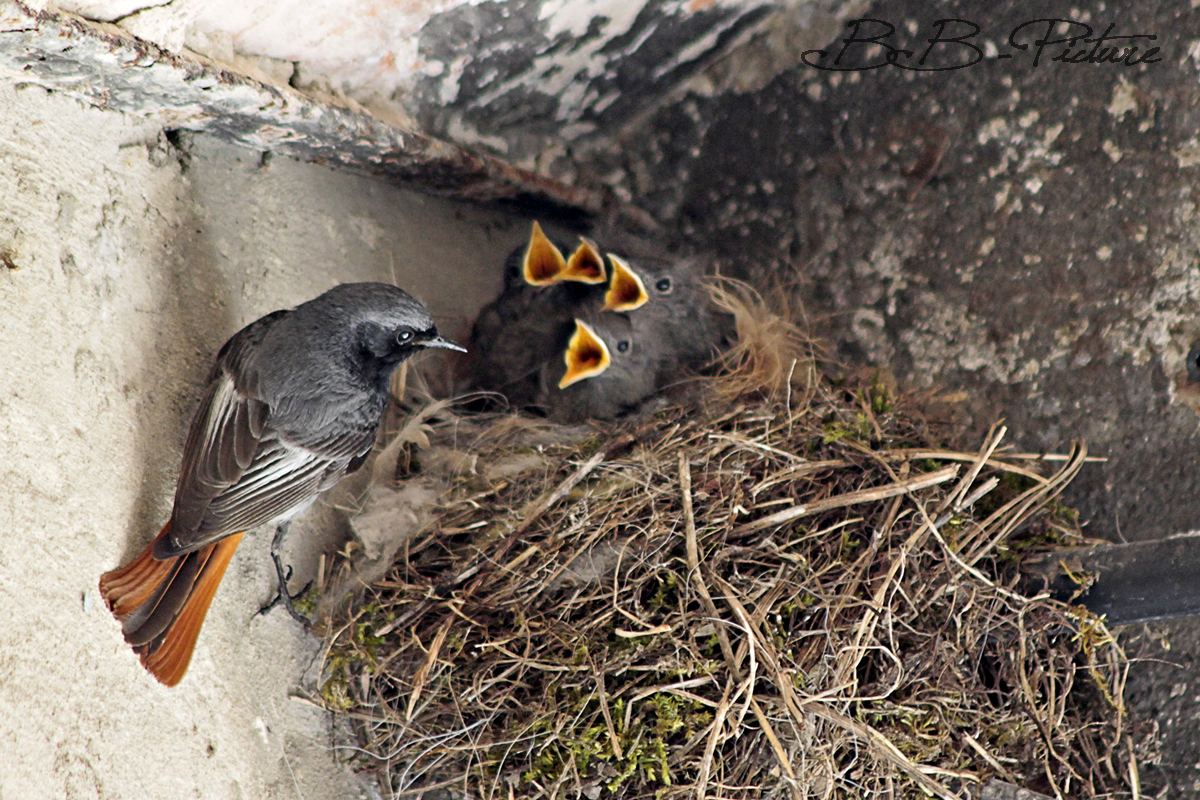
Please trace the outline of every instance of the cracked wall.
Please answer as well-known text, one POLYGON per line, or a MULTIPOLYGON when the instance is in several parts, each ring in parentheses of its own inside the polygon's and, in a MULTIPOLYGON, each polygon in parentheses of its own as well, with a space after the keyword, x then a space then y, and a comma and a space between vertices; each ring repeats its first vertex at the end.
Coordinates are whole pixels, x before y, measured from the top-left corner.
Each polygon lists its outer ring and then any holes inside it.
MULTIPOLYGON (((979 23, 984 52, 997 53, 1017 24, 1035 17, 1073 17, 1118 34, 1155 33, 1162 62, 1128 67, 989 59, 969 69, 921 74, 895 69, 834 73, 797 65, 758 90, 710 92, 699 84, 608 153, 605 168, 621 177, 651 215, 668 223, 671 236, 715 255, 725 271, 778 281, 804 304, 810 321, 846 362, 892 372, 906 385, 930 389, 961 446, 976 447, 986 426, 1003 416, 1019 449, 1061 451, 1079 437, 1105 462, 1089 464, 1067 493, 1095 536, 1112 539, 1151 539, 1200 527, 1200 474, 1195 467, 1200 438, 1194 389, 1181 385, 1188 348, 1200 335, 1200 217, 1198 213, 1200 101, 1200 17, 1191 3, 1039 4, 876 2, 861 14, 893 23, 902 37, 919 43, 937 17, 957 17, 979 23)), ((1142 770, 1148 796, 1199 797, 1200 771, 1197 767, 1200 623, 1185 619, 1149 629, 1147 663, 1137 665, 1131 680, 1130 703, 1135 715, 1164 728, 1163 758, 1142 770)), ((879 52, 858 51, 849 64, 878 63, 879 52)))
MULTIPOLYGON (((1198 325, 1200 241, 1195 193, 1200 21, 1181 4, 1122 9, 1121 27, 1170 33, 1169 57, 1161 63, 1131 68, 986 62, 968 70, 920 75, 898 70, 832 73, 796 66, 757 92, 690 93, 661 111, 639 138, 610 153, 610 169, 624 170, 634 195, 680 239, 715 252, 730 271, 782 278, 792 285, 845 358, 889 368, 916 386, 961 389, 971 396, 964 409, 978 425, 1004 414, 1027 447, 1061 448, 1070 436, 1083 435, 1111 461, 1084 474, 1076 493, 1098 523, 1147 536, 1196 526, 1200 513, 1175 498, 1195 490, 1194 479, 1179 472, 1195 448, 1198 420, 1176 397, 1174 385, 1198 325)), ((958 3, 947 11, 1005 32, 1023 18, 1019 9, 999 13, 983 3, 958 3)), ((932 18, 919 4, 885 3, 863 13, 918 27, 932 18)))

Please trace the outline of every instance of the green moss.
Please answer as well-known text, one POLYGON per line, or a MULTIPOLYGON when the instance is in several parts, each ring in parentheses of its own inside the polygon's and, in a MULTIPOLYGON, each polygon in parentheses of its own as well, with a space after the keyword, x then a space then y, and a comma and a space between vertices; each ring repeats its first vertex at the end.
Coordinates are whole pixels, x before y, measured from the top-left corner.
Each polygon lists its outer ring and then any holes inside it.
POLYGON ((337 710, 344 711, 353 707, 355 703, 349 692, 349 683, 352 665, 356 662, 344 653, 331 654, 326 663, 325 679, 320 688, 320 692, 322 699, 328 707, 337 710))
POLYGON ((646 603, 646 608, 652 612, 672 610, 677 606, 679 600, 678 589, 678 580, 674 572, 669 572, 657 580, 655 590, 646 603))
POLYGON ((658 693, 650 697, 649 702, 655 716, 654 731, 657 737, 666 738, 685 728, 687 719, 690 713, 695 711, 696 703, 669 693, 658 693))
POLYGON ((657 693, 637 702, 627 728, 625 722, 627 703, 623 698, 615 700, 608 711, 614 727, 611 735, 602 715, 596 694, 589 694, 574 704, 554 723, 547 719, 538 720, 526 733, 554 731, 555 737, 533 760, 521 776, 525 783, 551 784, 558 780, 569 765, 583 778, 596 777, 600 763, 611 767, 604 785, 609 797, 620 797, 632 792, 673 785, 667 754, 672 742, 692 737, 712 723, 712 712, 702 704, 668 693, 657 693), (579 725, 562 724, 565 720, 583 720, 579 725), (613 746, 614 733, 620 753, 619 757, 613 746))
POLYGON ((293 599, 293 607, 303 615, 311 617, 316 609, 317 602, 319 598, 319 593, 314 583, 299 597, 293 599))
POLYGON ((376 623, 367 621, 359 621, 354 624, 353 629, 353 639, 354 643, 367 651, 373 659, 376 649, 387 640, 383 637, 379 636, 374 633, 376 623))
POLYGON ((855 534, 857 533, 848 526, 842 528, 840 536, 840 556, 844 558, 853 556, 863 543, 860 537, 855 534))
POLYGON ((844 423, 839 420, 835 420, 823 426, 821 441, 823 445, 830 445, 838 442, 846 438, 850 435, 850 430, 844 423))
POLYGON ((715 660, 723 657, 719 639, 714 632, 699 643, 700 651, 704 657, 715 660))
POLYGON ((860 404, 870 408, 873 414, 880 415, 890 413, 895 407, 895 399, 889 387, 884 383, 881 373, 875 372, 870 385, 856 392, 860 404))
POLYGON ((866 414, 859 412, 854 415, 853 421, 848 421, 841 419, 834 419, 825 423, 822 429, 822 435, 821 442, 826 446, 847 440, 863 442, 869 442, 873 440, 875 432, 874 426, 866 414))

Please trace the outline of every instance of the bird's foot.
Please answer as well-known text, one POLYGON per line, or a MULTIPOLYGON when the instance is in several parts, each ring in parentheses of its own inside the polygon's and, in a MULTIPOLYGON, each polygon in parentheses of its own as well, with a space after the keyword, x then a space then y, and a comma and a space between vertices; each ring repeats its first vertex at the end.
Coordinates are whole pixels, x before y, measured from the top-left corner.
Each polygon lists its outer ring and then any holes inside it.
POLYGON ((307 629, 311 627, 311 620, 296 609, 294 602, 306 594, 313 584, 311 580, 295 594, 289 593, 287 583, 292 576, 293 571, 290 565, 285 570, 279 557, 273 553, 273 557, 278 579, 278 588, 274 597, 266 604, 259 609, 258 614, 265 615, 278 605, 282 605, 288 611, 289 615, 307 629))

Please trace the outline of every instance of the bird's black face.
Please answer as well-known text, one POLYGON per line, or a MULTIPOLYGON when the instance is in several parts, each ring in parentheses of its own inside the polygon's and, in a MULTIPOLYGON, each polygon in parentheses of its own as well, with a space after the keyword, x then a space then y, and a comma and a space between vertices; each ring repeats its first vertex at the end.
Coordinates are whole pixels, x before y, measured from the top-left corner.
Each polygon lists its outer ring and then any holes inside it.
POLYGON ((376 322, 366 322, 360 326, 358 336, 364 372, 370 380, 385 384, 394 368, 421 350, 429 348, 449 349, 465 352, 463 348, 441 337, 434 325, 424 327, 405 324, 393 325, 383 325, 376 322))
POLYGON ((394 367, 421 349, 425 341, 437 338, 436 327, 420 330, 406 325, 391 327, 369 322, 360 327, 360 348, 365 360, 377 362, 383 365, 394 367))
POLYGON ((403 361, 425 346, 427 342, 439 338, 436 328, 432 326, 425 329, 419 330, 409 326, 399 326, 391 332, 389 358, 397 363, 403 361))

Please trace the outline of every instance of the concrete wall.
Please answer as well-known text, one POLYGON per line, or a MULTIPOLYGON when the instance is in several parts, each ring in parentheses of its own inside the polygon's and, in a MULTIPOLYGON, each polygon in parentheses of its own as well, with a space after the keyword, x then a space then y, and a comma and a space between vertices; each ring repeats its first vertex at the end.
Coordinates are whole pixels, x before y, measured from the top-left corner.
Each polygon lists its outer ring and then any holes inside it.
MULTIPOLYGON (((359 796, 358 783, 335 759, 325 715, 288 697, 315 655, 316 645, 285 615, 253 616, 273 590, 265 536, 246 540, 215 600, 188 677, 174 691, 162 688, 141 669, 97 595, 96 578, 134 553, 159 528, 169 506, 185 426, 215 349, 240 326, 263 313, 307 299, 340 281, 392 279, 424 299, 451 333, 464 334, 465 323, 498 286, 501 257, 525 235, 524 223, 315 166, 273 159, 197 137, 178 150, 157 126, 0 81, 0 304, 0 620, 0 798, 338 798, 359 796)), ((288 550, 300 576, 311 572, 322 542, 301 532, 288 550)))

